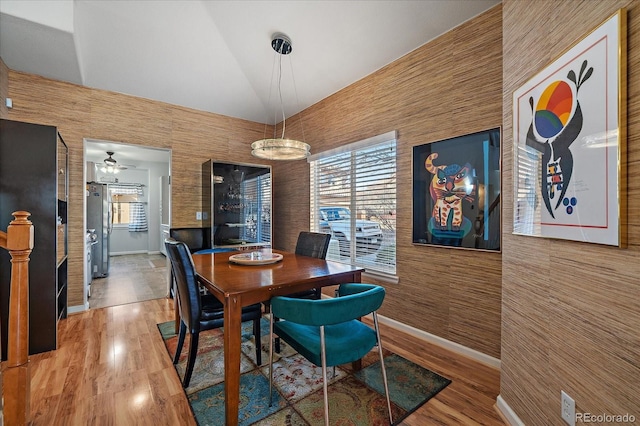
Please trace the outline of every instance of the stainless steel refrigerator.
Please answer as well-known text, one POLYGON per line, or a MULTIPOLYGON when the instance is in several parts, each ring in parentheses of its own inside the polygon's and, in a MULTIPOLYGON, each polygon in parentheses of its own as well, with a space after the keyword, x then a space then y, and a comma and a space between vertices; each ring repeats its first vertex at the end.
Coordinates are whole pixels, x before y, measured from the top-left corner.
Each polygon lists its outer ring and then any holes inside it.
POLYGON ((109 269, 109 241, 112 225, 111 220, 109 196, 108 188, 106 184, 90 183, 87 186, 87 230, 95 229, 97 237, 97 243, 92 245, 91 258, 91 264, 92 278, 107 277, 109 269))

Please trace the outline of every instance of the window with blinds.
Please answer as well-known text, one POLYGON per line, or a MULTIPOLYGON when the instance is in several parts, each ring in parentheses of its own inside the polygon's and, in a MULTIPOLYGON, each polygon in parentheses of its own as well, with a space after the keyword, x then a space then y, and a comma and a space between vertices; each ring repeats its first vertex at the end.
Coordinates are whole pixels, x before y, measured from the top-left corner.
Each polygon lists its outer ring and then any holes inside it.
POLYGON ((271 192, 270 173, 247 179, 243 182, 243 189, 244 199, 242 215, 244 219, 245 226, 242 231, 241 238, 250 241, 261 243, 271 243, 271 192))
POLYGON ((113 225, 127 225, 131 232, 145 232, 148 230, 145 206, 143 199, 143 184, 112 184, 108 186, 110 194, 111 219, 113 225))
POLYGON ((396 135, 394 131, 319 154, 310 157, 310 183, 311 221, 310 226, 313 231, 330 233, 332 236, 327 259, 363 267, 368 270, 391 274, 395 274, 396 266, 396 135))

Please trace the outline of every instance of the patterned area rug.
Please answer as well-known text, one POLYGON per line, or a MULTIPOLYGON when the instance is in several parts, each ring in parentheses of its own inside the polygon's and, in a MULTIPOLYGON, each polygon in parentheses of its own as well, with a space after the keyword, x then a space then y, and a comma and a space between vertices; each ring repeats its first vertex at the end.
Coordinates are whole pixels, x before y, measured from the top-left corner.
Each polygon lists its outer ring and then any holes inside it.
MULTIPOLYGON (((242 340, 239 425, 294 425, 307 426, 324 424, 323 410, 322 369, 309 362, 282 341, 280 354, 274 353, 274 385, 271 408, 269 404, 268 349, 269 321, 263 318, 261 326, 263 366, 255 365, 255 348, 251 322, 243 323, 242 340)), ((389 425, 388 414, 377 347, 363 358, 361 371, 353 371, 350 364, 337 367, 333 376, 332 367, 328 369, 329 383, 329 415, 331 425, 389 425)), ((224 384, 223 341, 222 328, 201 333, 197 357, 189 387, 185 390, 198 424, 202 426, 224 424, 224 384)), ((398 423, 452 382, 385 349, 384 357, 392 406, 394 425, 398 423)), ((178 337, 174 332, 174 322, 157 324, 170 356, 174 355, 178 337)), ((176 369, 180 378, 184 377, 189 342, 187 337, 176 369)))

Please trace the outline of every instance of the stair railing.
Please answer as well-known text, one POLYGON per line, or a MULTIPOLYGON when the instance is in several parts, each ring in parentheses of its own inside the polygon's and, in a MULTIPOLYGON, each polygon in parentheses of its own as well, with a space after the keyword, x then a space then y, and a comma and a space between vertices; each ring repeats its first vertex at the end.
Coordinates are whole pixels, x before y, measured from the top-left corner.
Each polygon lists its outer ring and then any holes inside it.
POLYGON ((0 381, 0 387, 3 391, 4 397, 3 416, 5 425, 24 425, 29 423, 30 413, 30 392, 29 339, 29 277, 28 273, 29 257, 34 245, 34 231, 32 222, 28 220, 30 213, 25 211, 19 211, 12 213, 15 219, 10 222, 6 233, 0 230, 0 246, 8 251, 11 256, 11 275, 8 326, 7 356, 6 369, 0 381))

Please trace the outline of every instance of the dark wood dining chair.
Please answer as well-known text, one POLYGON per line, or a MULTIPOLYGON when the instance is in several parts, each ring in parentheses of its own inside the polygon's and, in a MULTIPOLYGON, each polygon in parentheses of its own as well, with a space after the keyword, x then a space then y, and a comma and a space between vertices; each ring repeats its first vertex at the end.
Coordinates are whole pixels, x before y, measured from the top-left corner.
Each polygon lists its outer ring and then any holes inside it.
MULTIPOLYGON (((326 259, 326 257, 331 237, 331 234, 325 233, 320 233, 303 231, 299 233, 295 250, 295 254, 307 256, 322 259, 326 259)), ((315 288, 309 290, 288 295, 286 296, 290 297, 310 299, 321 299, 321 288, 315 288)))
MULTIPOLYGON (((174 365, 178 362, 187 331, 191 334, 187 364, 183 381, 183 387, 187 388, 189 384, 196 358, 200 332, 224 326, 223 304, 212 295, 208 293, 202 296, 193 261, 188 247, 184 242, 168 239, 165 242, 166 251, 170 260, 178 302, 180 321, 180 327, 177 346, 173 361, 174 365)), ((261 366, 261 347, 260 324, 262 313, 262 305, 258 303, 242 308, 242 322, 253 320, 253 329, 256 346, 256 364, 261 366)))
MULTIPOLYGON (((322 259, 326 259, 331 236, 332 234, 303 231, 299 233, 294 254, 322 259)), ((316 300, 321 298, 321 288, 311 289, 287 295, 287 297, 316 300)), ((278 354, 280 351, 280 339, 276 337, 275 349, 278 354)), ((265 305, 265 310, 271 310, 268 301, 265 305)))

